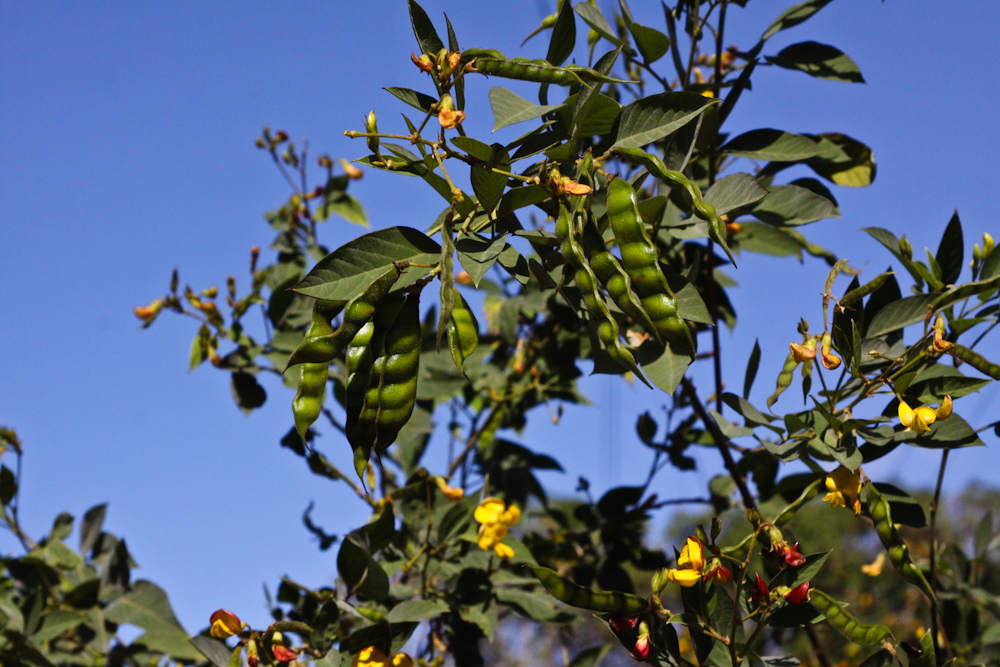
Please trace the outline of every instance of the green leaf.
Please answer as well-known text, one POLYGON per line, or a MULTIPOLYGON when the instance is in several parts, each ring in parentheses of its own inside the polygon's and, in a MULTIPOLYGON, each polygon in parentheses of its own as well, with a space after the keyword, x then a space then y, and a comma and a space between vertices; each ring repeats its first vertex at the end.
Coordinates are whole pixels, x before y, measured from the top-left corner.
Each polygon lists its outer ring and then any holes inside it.
POLYGON ((958 278, 964 265, 964 249, 962 229, 958 214, 956 210, 950 220, 942 236, 935 258, 941 270, 941 281, 945 284, 953 284, 958 278))
MULTIPOLYGON (((984 442, 979 438, 975 430, 959 415, 952 414, 946 421, 937 421, 931 426, 930 430, 909 441, 912 445, 933 449, 947 449, 974 446, 985 446, 984 442)), ((911 436, 908 432, 905 436, 911 436)))
POLYGON ((494 148, 487 144, 478 140, 468 137, 458 136, 451 140, 453 144, 466 152, 473 157, 484 162, 491 162, 494 157, 494 148))
POLYGON ((793 255, 801 259, 801 251, 800 246, 787 232, 763 223, 747 222, 742 224, 742 228, 736 239, 741 250, 775 256, 784 256, 793 255))
POLYGON ((602 37, 617 46, 622 43, 613 28, 610 26, 598 7, 587 2, 580 2, 572 8, 588 26, 593 29, 602 37))
POLYGON ((784 185, 770 186, 768 194, 751 210, 751 214, 765 222, 776 225, 789 226, 796 226, 827 218, 840 217, 839 209, 831 200, 805 187, 790 184, 784 185))
POLYGON ((236 404, 245 415, 249 414, 252 410, 260 407, 265 403, 267 395, 265 390, 257 381, 254 375, 242 372, 234 372, 231 378, 231 391, 236 404))
POLYGON ((928 525, 924 509, 920 502, 903 490, 892 484, 879 482, 874 484, 885 500, 890 504, 893 523, 902 524, 915 528, 922 528, 928 525))
POLYGON ((80 553, 86 555, 96 544, 101 532, 107 506, 106 503, 93 506, 85 513, 81 522, 80 531, 80 553))
MULTIPOLYGON (((437 264, 440 258, 441 246, 420 231, 407 227, 392 227, 360 236, 342 246, 318 262, 302 281, 293 288, 296 292, 321 299, 340 301, 347 301, 361 294, 391 263, 405 261, 423 264, 437 264)), ((398 289, 411 284, 425 275, 430 269, 411 266, 405 270, 393 288, 398 289)))
MULTIPOLYGON (((231 655, 231 650, 225 643, 207 635, 198 635, 189 640, 192 645, 216 667, 228 667, 231 655)), ((237 645, 239 649, 242 650, 242 646, 237 645)))
POLYGON ((693 120, 707 108, 718 101, 692 92, 667 92, 637 99, 623 109, 616 124, 615 141, 611 148, 641 148, 646 145, 663 139, 693 120))
POLYGON ((499 86, 491 88, 489 96, 494 116, 494 123, 493 132, 506 126, 537 118, 558 108, 562 105, 549 105, 539 106, 521 97, 509 89, 499 86))
POLYGON ((649 381, 668 394, 672 394, 676 390, 684 376, 688 367, 692 363, 689 355, 683 352, 676 352, 668 345, 664 347, 654 342, 648 341, 639 349, 636 357, 642 367, 643 372, 649 381))
POLYGON ((537 566, 529 566, 549 593, 558 600, 575 607, 620 615, 634 615, 644 611, 649 607, 649 601, 636 595, 615 591, 596 591, 581 586, 565 578, 548 568, 537 566))
POLYGON ((768 27, 761 36, 760 41, 763 42, 769 39, 780 31, 790 28, 805 21, 829 3, 832 0, 807 0, 788 9, 781 13, 768 27))
POLYGON ((761 349, 759 345, 759 340, 755 340, 755 344, 749 359, 745 375, 743 394, 743 399, 748 399, 750 392, 758 371, 761 354, 761 349))
POLYGON ((938 363, 928 367, 917 375, 906 390, 906 396, 916 396, 921 403, 937 402, 949 395, 954 399, 973 393, 990 384, 989 380, 965 376, 956 368, 938 363))
POLYGON ((826 150, 822 157, 810 159, 807 163, 816 173, 838 185, 849 187, 862 187, 870 185, 875 179, 876 168, 871 149, 863 143, 843 134, 830 133, 817 135, 826 150))
POLYGON ((177 660, 193 661, 200 658, 200 654, 189 641, 188 636, 174 615, 165 592, 150 581, 140 580, 133 584, 131 591, 120 598, 106 610, 106 619, 113 623, 135 625, 146 632, 132 643, 137 644, 145 644, 149 650, 166 654, 177 660))
POLYGON ((40 626, 31 636, 31 640, 36 643, 46 642, 74 628, 87 620, 87 614, 83 612, 74 610, 61 610, 57 609, 42 616, 40 626))
POLYGON ((527 591, 509 587, 498 587, 496 595, 499 602, 519 608, 524 616, 533 620, 552 623, 565 622, 575 620, 575 616, 559 611, 551 595, 527 591))
POLYGON ((398 87, 388 87, 383 89, 407 104, 425 113, 430 113, 433 105, 437 103, 436 99, 428 95, 410 89, 398 87))
MULTIPOLYGON (((493 171, 490 165, 475 164, 470 167, 470 182, 482 208, 488 213, 492 213, 500 203, 502 195, 507 185, 507 176, 493 171)), ((496 166, 504 169, 509 168, 509 163, 503 162, 496 166)))
POLYGON ((669 50, 671 42, 668 36, 653 28, 632 22, 628 27, 635 40, 637 47, 648 65, 660 59, 669 50))
POLYGON ((927 307, 933 303, 937 296, 933 294, 923 294, 907 297, 890 303, 878 311, 868 327, 866 334, 867 339, 878 337, 924 320, 927 314, 927 307))
POLYGON ((983 262, 980 274, 980 280, 987 280, 1000 275, 1000 250, 995 249, 983 262))
POLYGON ((553 65, 561 66, 572 53, 576 40, 576 30, 574 13, 569 0, 564 0, 558 10, 547 53, 546 60, 553 65))
POLYGON ((695 286, 686 280, 681 288, 675 290, 678 314, 682 319, 692 322, 712 325, 713 321, 705 303, 695 286))
POLYGON ((387 617, 390 622, 417 622, 434 618, 449 611, 450 607, 446 602, 439 600, 423 600, 419 599, 403 601, 391 609, 387 617))
POLYGON ((505 233, 491 240, 476 234, 465 235, 456 242, 456 248, 460 264, 469 273, 474 285, 478 288, 481 279, 492 267, 506 247, 507 234, 505 233))
POLYGON ((714 206, 717 215, 722 215, 731 211, 760 201, 768 195, 768 190, 760 186, 756 179, 748 173, 735 173, 727 176, 710 186, 704 196, 704 201, 714 206))
POLYGON ((733 156, 749 158, 754 160, 784 162, 796 162, 822 155, 826 151, 818 141, 806 136, 773 129, 756 129, 737 136, 720 148, 721 151, 733 156))
POLYGON ((802 71, 815 77, 822 79, 864 83, 864 79, 856 63, 847 55, 835 47, 811 41, 807 41, 788 46, 773 57, 766 58, 769 63, 783 68, 802 71))
POLYGON ((337 562, 338 571, 348 590, 349 595, 357 594, 364 598, 376 601, 384 600, 389 594, 389 581, 385 572, 379 564, 373 559, 368 550, 356 541, 363 539, 355 533, 345 538, 338 553, 337 562))
POLYGON ((433 57, 442 50, 444 46, 427 14, 415 0, 409 0, 409 11, 414 34, 417 40, 421 54, 428 54, 433 57))
POLYGON ((9 504, 17 493, 17 483, 15 474, 5 464, 0 467, 0 503, 4 506, 9 504))

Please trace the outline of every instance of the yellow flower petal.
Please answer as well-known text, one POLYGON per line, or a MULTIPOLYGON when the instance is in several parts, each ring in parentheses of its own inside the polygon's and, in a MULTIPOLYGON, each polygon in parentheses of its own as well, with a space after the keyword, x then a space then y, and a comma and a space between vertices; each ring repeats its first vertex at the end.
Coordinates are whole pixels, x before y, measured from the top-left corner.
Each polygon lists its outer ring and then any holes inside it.
POLYGON ((908 429, 913 422, 914 416, 914 412, 905 401, 900 400, 898 408, 898 414, 901 424, 908 429))
POLYGON ((691 569, 668 569, 667 574, 668 580, 675 584, 684 587, 693 587, 701 578, 701 572, 691 569))
POLYGON ((503 513, 500 518, 500 521, 508 526, 515 525, 519 520, 521 513, 519 509, 516 505, 511 505, 503 513))
POLYGON ((702 546, 697 538, 688 536, 685 544, 677 561, 678 567, 682 569, 692 569, 700 572, 704 567, 705 563, 703 553, 702 546))
POLYGON ((935 413, 938 420, 945 420, 951 416, 953 403, 950 395, 947 395, 935 413))
POLYGON ((501 517, 505 510, 505 504, 500 498, 494 497, 488 497, 479 504, 474 513, 475 520, 483 524, 491 524, 499 522, 501 517))
POLYGON ((484 524, 479 528, 477 543, 480 548, 484 550, 488 550, 492 548, 502 539, 507 535, 507 526, 501 523, 493 523, 491 524, 484 524))
POLYGON ((370 646, 361 650, 352 660, 351 667, 388 667, 388 660, 383 652, 375 646, 370 646))
POLYGON ((494 545, 494 550, 497 555, 501 560, 505 560, 509 559, 513 557, 514 553, 513 549, 509 546, 501 542, 494 545))
POLYGON ((861 570, 864 574, 874 577, 879 575, 883 569, 885 561, 886 552, 881 552, 872 563, 868 564, 862 565, 861 570))
POLYGON ((391 656, 391 665, 394 667, 414 667, 414 663, 411 657, 405 653, 396 653, 391 656))
POLYGON ((841 465, 826 476, 825 485, 829 492, 823 500, 831 502, 831 507, 847 506, 854 510, 856 515, 860 515, 860 495, 862 483, 861 470, 852 471, 841 465))
POLYGON ((920 433, 929 430, 931 425, 936 421, 937 414, 931 407, 922 406, 913 410, 914 415, 912 425, 907 429, 916 433, 920 433))

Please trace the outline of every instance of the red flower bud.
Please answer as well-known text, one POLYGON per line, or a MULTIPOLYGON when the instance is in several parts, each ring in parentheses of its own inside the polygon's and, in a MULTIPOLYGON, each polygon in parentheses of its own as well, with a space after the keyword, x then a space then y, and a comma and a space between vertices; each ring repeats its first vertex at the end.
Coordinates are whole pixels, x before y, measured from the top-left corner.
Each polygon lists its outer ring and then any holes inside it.
POLYGON ((797 567, 805 563, 806 558, 799 550, 799 542, 796 542, 794 545, 790 546, 786 544, 781 546, 781 550, 786 564, 792 567, 797 567))
POLYGON ((297 653, 282 645, 272 645, 272 651, 276 660, 280 662, 288 662, 296 659, 298 655, 297 653))
POLYGON ((758 606, 766 604, 769 598, 769 590, 766 583, 758 572, 755 575, 755 581, 751 593, 751 601, 758 606))
POLYGON ((609 620, 610 627, 617 633, 624 633, 631 632, 636 626, 638 622, 638 617, 614 617, 609 620))
POLYGON ((799 604, 809 599, 809 583, 806 582, 794 588, 785 595, 784 599, 791 604, 799 604))
POLYGON ((649 638, 648 634, 642 634, 637 640, 630 654, 633 659, 642 662, 648 658, 650 649, 649 642, 649 638))

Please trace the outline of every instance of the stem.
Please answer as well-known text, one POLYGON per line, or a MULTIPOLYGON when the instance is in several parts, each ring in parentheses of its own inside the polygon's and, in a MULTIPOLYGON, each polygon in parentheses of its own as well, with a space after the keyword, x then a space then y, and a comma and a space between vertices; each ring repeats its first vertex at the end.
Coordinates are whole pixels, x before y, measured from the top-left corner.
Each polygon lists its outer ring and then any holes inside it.
MULTIPOLYGON (((949 455, 951 449, 945 449, 942 454, 934 495, 929 508, 929 562, 930 566, 929 581, 932 590, 936 593, 937 573, 936 546, 935 542, 937 517, 944 476, 949 455)), ((931 598, 931 622, 932 640, 934 649, 936 666, 942 664, 942 653, 938 638, 940 627, 939 611, 936 598, 931 598)))
POLYGON ((685 376, 681 381, 682 386, 691 401, 693 409, 712 436, 723 459, 725 467, 736 484, 739 490, 746 508, 758 510, 756 502, 747 485, 746 480, 742 473, 738 468, 729 450, 731 444, 726 436, 722 432, 717 424, 707 412, 690 380, 685 376))
POLYGON ((814 625, 806 625, 803 630, 805 630, 814 654, 821 667, 833 667, 829 656, 816 631, 814 625))

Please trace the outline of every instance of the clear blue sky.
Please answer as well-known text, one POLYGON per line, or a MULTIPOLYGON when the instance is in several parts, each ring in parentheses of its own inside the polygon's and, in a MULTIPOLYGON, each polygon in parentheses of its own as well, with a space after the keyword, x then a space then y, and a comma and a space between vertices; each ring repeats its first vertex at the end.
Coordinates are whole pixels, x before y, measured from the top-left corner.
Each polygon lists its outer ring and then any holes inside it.
MULTIPOLYGON (((321 554, 298 520, 308 502, 316 501, 314 521, 340 535, 364 521, 364 510, 347 489, 318 480, 277 442, 290 426, 289 392, 268 378, 269 404, 245 419, 229 397, 228 376, 207 367, 186 373, 192 322, 166 316, 140 335, 131 309, 163 293, 173 267, 196 289, 223 284, 230 271, 244 282, 249 247, 272 239, 261 214, 285 201, 286 185, 253 141, 265 123, 309 139, 313 152, 353 158, 365 151, 341 135, 374 107, 385 130, 404 108, 380 87, 428 85, 407 61, 414 44, 404 2, 0 3, 0 192, 0 423, 17 428, 26 449, 21 515, 29 531, 40 536, 58 511, 80 515, 94 503, 110 502, 106 528, 125 536, 143 576, 163 585, 189 632, 203 628, 212 610, 225 605, 253 624, 267 623, 260 583, 273 587, 282 573, 315 587, 333 581, 336 549, 321 554)), ((873 277, 893 258, 857 229, 877 224, 907 235, 915 248, 936 247, 944 224, 956 207, 964 222, 967 248, 987 230, 998 237, 996 187, 999 182, 995 26, 1000 25, 1000 4, 979 2, 911 3, 836 1, 805 25, 772 39, 768 54, 797 41, 814 40, 838 45, 859 63, 868 85, 819 82, 799 73, 761 68, 732 118, 730 132, 769 126, 796 132, 842 131, 871 144, 878 164, 878 180, 867 190, 836 190, 844 218, 811 225, 809 235, 873 277)), ((661 397, 598 377, 583 384, 597 410, 569 409, 557 428, 541 413, 521 442, 562 459, 568 473, 548 476, 555 489, 571 492, 580 473, 590 478, 597 492, 639 479, 651 457, 634 444, 634 419, 643 408, 658 413, 661 397)), ((764 351, 756 399, 769 393, 800 316, 818 321, 825 264, 749 256, 741 263, 734 300, 742 320, 735 335, 722 331, 728 385, 741 388, 746 357, 759 336, 764 351)), ((485 3, 425 0, 424 7, 443 30, 442 12, 448 12, 463 47, 496 47, 511 55, 544 56, 544 38, 519 48, 520 41, 555 5, 555 0, 485 3)), ((443 208, 439 197, 412 180, 370 172, 352 187, 376 227, 405 224, 424 229, 443 208)), ((1000 458, 995 447, 959 451, 948 474, 948 488, 955 492, 975 478, 995 483, 1000 458)), ((726 42, 749 46, 775 15, 792 2, 753 2, 747 10, 732 9, 726 42)), ((900 479, 909 487, 931 484, 938 455, 897 449, 890 466, 873 466, 870 472, 900 479)), ((702 495, 717 462, 709 452, 698 472, 660 479, 660 498, 702 495)), ((493 123, 486 98, 489 87, 510 83, 478 79, 471 85, 468 128, 486 133, 493 123)), ((976 427, 997 418, 997 392, 960 400, 956 407, 976 427)), ((323 240, 333 248, 358 234, 359 228, 339 221, 327 223, 323 240)), ((638 21, 662 28, 659 2, 632 2, 638 21)), ((346 465, 349 450, 330 434, 323 444, 346 465)), ((0 551, 16 550, 14 540, 2 534, 0 551)))

